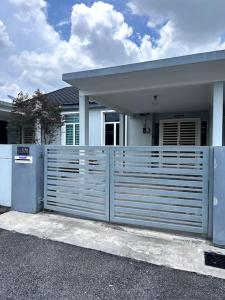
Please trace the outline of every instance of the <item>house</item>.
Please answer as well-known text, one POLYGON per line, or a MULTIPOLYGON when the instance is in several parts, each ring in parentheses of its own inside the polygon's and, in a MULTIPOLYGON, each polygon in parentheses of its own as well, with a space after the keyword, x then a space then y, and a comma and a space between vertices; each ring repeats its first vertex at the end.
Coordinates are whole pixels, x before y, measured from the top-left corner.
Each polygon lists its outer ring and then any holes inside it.
MULTIPOLYGON (((55 105, 61 106, 63 115, 65 119, 65 124, 57 134, 53 143, 51 144, 66 145, 79 145, 79 90, 75 87, 66 87, 46 94, 49 101, 55 105)), ((111 137, 109 130, 106 130, 106 138, 102 138, 103 125, 106 123, 103 120, 103 116, 108 118, 107 120, 106 129, 110 126, 117 126, 117 130, 119 127, 119 114, 109 109, 106 109, 103 105, 99 104, 94 101, 89 101, 90 115, 90 145, 96 146, 104 143, 106 139, 106 144, 113 143, 114 145, 114 130, 111 137), (109 141, 112 137, 113 141, 109 141)), ((35 132, 34 128, 24 127, 21 133, 21 137, 17 136, 18 137, 13 136, 7 126, 9 121, 12 107, 12 104, 7 102, 1 102, 0 112, 1 128, 0 141, 5 144, 9 143, 13 144, 15 143, 32 144, 34 139, 35 132)), ((116 134, 118 137, 118 131, 115 134, 115 146, 118 141, 116 138, 116 134)))
POLYGON ((214 244, 225 246, 225 226, 224 217, 225 211, 223 175, 225 171, 224 161, 225 157, 224 139, 224 107, 225 51, 214 52, 101 69, 64 74, 62 79, 72 86, 48 94, 48 99, 58 105, 62 105, 65 122, 53 145, 47 145, 44 149, 44 208, 77 216, 118 223, 197 234, 214 240, 214 244))
POLYGON ((224 112, 223 108, 225 71, 225 50, 207 53, 190 55, 186 56, 120 66, 100 69, 63 74, 63 80, 69 84, 79 89, 80 145, 93 145, 90 130, 94 124, 90 117, 88 104, 90 99, 114 110, 119 113, 119 117, 113 120, 112 125, 107 118, 113 117, 102 114, 101 128, 102 134, 101 145, 111 144, 114 139, 114 145, 129 146, 172 145, 224 145, 223 122, 224 112), (105 132, 110 133, 105 140, 105 132))
POLYGON ((9 124, 11 111, 12 109, 12 104, 9 102, 4 101, 0 101, 0 144, 6 144, 15 143, 17 142, 17 138, 13 132, 11 131, 10 130, 8 126, 9 124))
MULTIPOLYGON (((56 136, 54 143, 60 145, 120 146, 194 145, 199 146, 224 144, 223 123, 223 102, 220 98, 224 95, 223 86, 225 58, 225 51, 219 51, 208 53, 191 55, 187 56, 101 69, 64 74, 62 79, 72 85, 46 94, 51 103, 62 106, 65 124, 56 136)), ((1 134, 3 142, 7 142, 6 137, 7 120, 11 104, 4 102, 4 113, 2 108, 1 134)), ((24 128, 21 143, 31 143, 35 131, 30 128, 24 128)))

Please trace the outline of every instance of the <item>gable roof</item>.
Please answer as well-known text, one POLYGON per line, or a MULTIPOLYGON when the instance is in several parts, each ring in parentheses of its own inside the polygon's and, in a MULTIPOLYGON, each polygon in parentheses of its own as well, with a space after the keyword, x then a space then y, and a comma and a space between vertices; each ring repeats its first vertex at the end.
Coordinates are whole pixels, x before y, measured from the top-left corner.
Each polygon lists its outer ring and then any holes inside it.
POLYGON ((49 101, 50 101, 55 104, 60 105, 70 105, 79 104, 79 90, 75 87, 66 87, 46 94, 49 101))
MULTIPOLYGON (((57 105, 64 106, 62 107, 75 106, 79 107, 79 91, 76 87, 70 86, 68 87, 62 88, 60 89, 46 94, 48 99, 48 100, 57 105)), ((94 101, 89 101, 90 106, 95 107, 99 107, 99 104, 94 101)))

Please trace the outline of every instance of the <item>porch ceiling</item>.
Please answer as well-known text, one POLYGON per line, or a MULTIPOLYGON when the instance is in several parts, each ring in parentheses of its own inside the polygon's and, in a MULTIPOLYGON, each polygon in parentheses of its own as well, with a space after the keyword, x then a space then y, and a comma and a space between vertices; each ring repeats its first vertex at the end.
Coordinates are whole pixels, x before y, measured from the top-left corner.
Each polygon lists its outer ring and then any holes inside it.
POLYGON ((89 96, 107 107, 110 107, 120 112, 129 113, 168 112, 189 111, 204 110, 209 108, 209 104, 211 92, 211 86, 212 82, 221 81, 225 81, 225 51, 219 51, 215 52, 180 57, 160 60, 116 67, 65 74, 63 76, 64 81, 76 87, 84 94, 89 96), (154 95, 158 96, 155 104, 154 95))
POLYGON ((195 85, 179 87, 170 88, 166 88, 148 89, 140 91, 132 91, 119 93, 115 94, 93 95, 93 98, 103 104, 120 112, 135 114, 144 113, 182 112, 189 111, 196 111, 205 110, 209 109, 210 102, 211 88, 210 84, 195 85), (157 96, 157 100, 153 99, 156 94, 157 96))

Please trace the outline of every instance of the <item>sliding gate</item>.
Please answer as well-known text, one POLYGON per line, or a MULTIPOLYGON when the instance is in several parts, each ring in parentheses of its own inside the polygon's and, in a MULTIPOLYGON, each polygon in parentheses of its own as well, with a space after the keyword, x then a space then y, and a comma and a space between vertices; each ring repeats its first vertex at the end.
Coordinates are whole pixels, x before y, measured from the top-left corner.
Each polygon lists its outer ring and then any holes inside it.
POLYGON ((198 233, 207 233, 208 215, 208 169, 209 151, 208 147, 179 147, 167 146, 160 147, 119 148, 114 148, 111 157, 111 212, 110 216, 112 221, 122 223, 142 225, 158 228, 168 229, 198 233))
POLYGON ((46 209, 72 214, 78 216, 96 219, 109 221, 109 149, 101 147, 52 146, 47 146, 45 153, 45 200, 44 205, 46 209))
POLYGON ((45 207, 52 210, 66 212, 79 216, 109 221, 118 223, 133 224, 156 228, 166 229, 206 234, 208 225, 208 189, 209 147, 176 147, 172 146, 154 147, 82 147, 48 146, 46 150, 45 207))

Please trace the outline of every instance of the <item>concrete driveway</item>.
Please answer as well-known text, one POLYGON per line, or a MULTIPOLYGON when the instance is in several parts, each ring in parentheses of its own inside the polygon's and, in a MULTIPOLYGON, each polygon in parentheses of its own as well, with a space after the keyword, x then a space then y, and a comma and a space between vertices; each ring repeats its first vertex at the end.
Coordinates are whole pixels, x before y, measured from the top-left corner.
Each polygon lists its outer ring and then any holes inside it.
POLYGON ((96 299, 181 299, 214 299, 224 299, 225 291, 225 280, 167 268, 116 256, 100 252, 58 242, 51 241, 8 231, 0 230, 0 299, 96 299))

